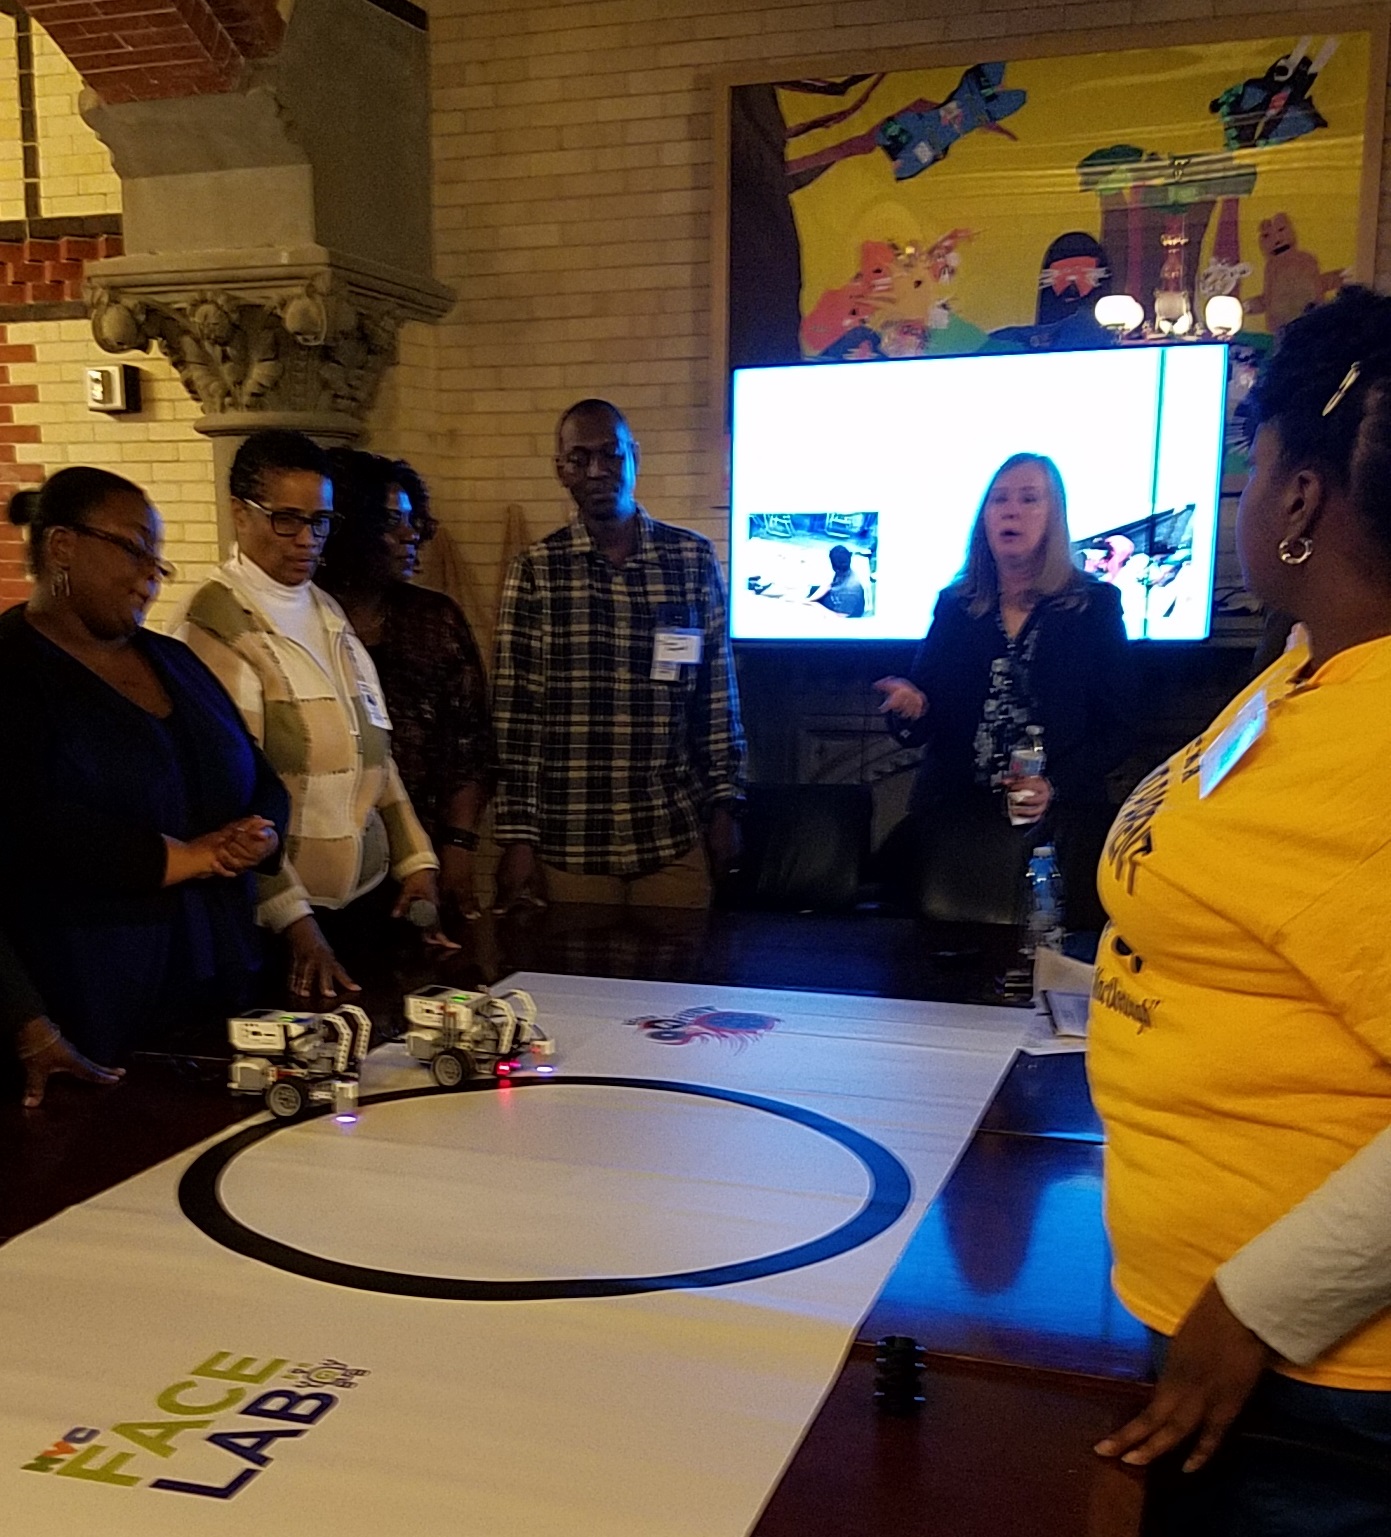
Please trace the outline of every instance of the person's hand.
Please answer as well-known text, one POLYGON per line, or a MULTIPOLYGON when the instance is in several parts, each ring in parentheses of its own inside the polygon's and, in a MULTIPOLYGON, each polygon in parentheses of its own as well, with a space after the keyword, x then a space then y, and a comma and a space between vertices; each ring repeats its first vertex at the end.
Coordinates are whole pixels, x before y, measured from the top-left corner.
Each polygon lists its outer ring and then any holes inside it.
POLYGON ((234 875, 240 873, 223 861, 224 829, 219 829, 184 842, 165 834, 166 858, 164 885, 168 887, 189 881, 234 875))
POLYGON ((1147 1409, 1094 1448, 1102 1457, 1118 1457, 1129 1464, 1143 1467, 1196 1434, 1196 1439, 1183 1464, 1183 1472, 1194 1472, 1209 1460, 1249 1397, 1263 1371, 1275 1361, 1277 1354, 1231 1313, 1214 1282, 1209 1282, 1172 1338, 1164 1368, 1147 1409))
POLYGON ((526 906, 545 907, 545 899, 540 893, 541 883, 540 863, 534 845, 519 843, 507 846, 498 865, 494 914, 501 916, 526 906))
POLYGON ((258 865, 273 852, 279 841, 272 824, 257 815, 241 819, 187 841, 165 835, 166 857, 165 887, 189 880, 237 876, 258 865))
POLYGON ((906 720, 917 720, 926 712, 928 705, 925 696, 909 680, 894 676, 888 676, 876 681, 872 687, 884 697, 879 709, 880 714, 894 714, 906 720))
POLYGON ((739 823, 728 805, 718 803, 711 811, 706 831, 706 842, 713 876, 718 881, 737 871, 742 851, 742 832, 739 823))
POLYGON ((439 885, 442 898, 448 903, 466 920, 477 920, 481 915, 481 908, 476 895, 474 876, 474 860, 472 851, 453 845, 446 845, 439 851, 441 864, 439 875, 439 885))
POLYGON ((421 869, 404 878, 392 913, 392 918, 409 919, 413 905, 418 902, 426 903, 435 915, 434 922, 420 931, 426 945, 448 950, 456 950, 461 947, 445 935, 439 924, 439 893, 435 870, 421 869))
POLYGON ((1003 786, 1008 802, 1009 813, 1012 821, 1024 823, 1038 822, 1047 812, 1053 797, 1053 790, 1049 780, 1036 776, 1029 777, 1005 776, 1003 786))
POLYGON ((248 816, 228 824, 220 830, 221 843, 220 856, 224 870, 236 875, 255 868, 272 855, 279 846, 279 837, 274 826, 268 819, 258 816, 248 816))
POLYGON ((112 1069, 94 1063, 77 1051, 46 1016, 39 1016, 21 1025, 16 1038, 16 1047, 25 1072, 25 1083, 22 1100, 23 1108, 37 1108, 43 1101, 48 1079, 56 1073, 67 1073, 83 1081, 100 1084, 115 1084, 124 1076, 124 1069, 112 1069))
POLYGON ((288 926, 284 932, 290 951, 289 985, 292 993, 302 997, 315 996, 336 997, 339 986, 348 992, 359 992, 359 988, 339 962, 314 918, 308 914, 288 926))

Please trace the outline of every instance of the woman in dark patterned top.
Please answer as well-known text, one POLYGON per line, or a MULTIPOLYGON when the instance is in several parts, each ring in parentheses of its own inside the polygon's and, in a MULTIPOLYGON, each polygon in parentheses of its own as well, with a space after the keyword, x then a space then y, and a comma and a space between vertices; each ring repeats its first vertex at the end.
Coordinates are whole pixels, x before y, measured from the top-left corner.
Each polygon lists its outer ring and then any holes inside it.
POLYGON ((317 582, 339 601, 377 668, 393 724, 392 753, 414 808, 441 859, 441 893, 467 918, 479 916, 474 889, 473 854, 479 843, 476 827, 494 783, 494 752, 485 671, 467 620, 456 604, 442 593, 411 585, 419 549, 437 530, 423 482, 406 462, 343 448, 330 454, 338 522, 327 544, 317 582))
POLYGON ((1067 526, 1065 488, 1054 463, 1043 455, 1015 454, 996 471, 979 509, 962 576, 943 591, 910 677, 878 680, 890 728, 902 744, 926 747, 910 810, 926 823, 947 816, 1002 818, 1002 795, 1009 793, 1012 821, 1031 825, 1026 838, 1055 840, 1072 911, 1091 915, 1098 928, 1094 872, 1109 819, 1107 776, 1123 759, 1132 741, 1135 691, 1118 590, 1075 569, 1067 526), (1047 761, 1046 776, 1015 780, 1008 775, 1012 752, 1031 725, 1040 727, 1047 761))

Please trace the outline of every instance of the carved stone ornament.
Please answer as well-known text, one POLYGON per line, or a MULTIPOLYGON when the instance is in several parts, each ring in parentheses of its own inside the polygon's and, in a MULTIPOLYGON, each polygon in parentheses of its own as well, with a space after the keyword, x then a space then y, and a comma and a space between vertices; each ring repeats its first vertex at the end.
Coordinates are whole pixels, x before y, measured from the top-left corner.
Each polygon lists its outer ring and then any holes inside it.
POLYGON ((395 360, 398 331, 409 312, 389 297, 363 292, 332 271, 321 271, 298 282, 193 288, 180 292, 132 294, 98 278, 87 285, 94 337, 109 352, 147 351, 154 343, 175 368, 184 387, 211 417, 250 411, 361 418, 367 413, 385 370, 395 360))

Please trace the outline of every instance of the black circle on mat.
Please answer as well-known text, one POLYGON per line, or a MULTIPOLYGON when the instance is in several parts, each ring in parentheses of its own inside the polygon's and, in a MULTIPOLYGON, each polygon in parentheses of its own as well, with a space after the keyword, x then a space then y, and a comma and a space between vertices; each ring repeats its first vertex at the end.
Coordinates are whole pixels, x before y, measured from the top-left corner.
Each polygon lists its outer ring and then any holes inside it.
MULTIPOLYGON (((210 1148, 194 1160, 179 1182, 179 1203, 186 1217, 208 1236, 236 1253, 297 1275, 344 1287, 395 1295, 448 1300, 503 1302, 592 1298, 736 1284, 811 1265, 852 1250, 884 1232, 902 1215, 912 1196, 912 1177, 896 1155, 868 1136, 814 1111, 748 1093, 676 1082, 608 1076, 568 1076, 560 1079, 511 1079, 511 1088, 580 1085, 659 1091, 723 1101, 768 1113, 823 1135, 855 1155, 870 1176, 870 1191, 856 1213, 840 1226, 811 1241, 752 1259, 695 1270, 653 1275, 506 1280, 486 1280, 413 1274, 356 1265, 309 1253, 252 1230, 230 1214, 222 1202, 219 1188, 222 1174, 241 1152, 285 1128, 287 1123, 273 1120, 249 1126, 210 1148)), ((373 1095, 361 1101, 365 1105, 461 1091, 431 1087, 373 1095)), ((490 1091, 495 1085, 482 1079, 462 1092, 490 1091)))

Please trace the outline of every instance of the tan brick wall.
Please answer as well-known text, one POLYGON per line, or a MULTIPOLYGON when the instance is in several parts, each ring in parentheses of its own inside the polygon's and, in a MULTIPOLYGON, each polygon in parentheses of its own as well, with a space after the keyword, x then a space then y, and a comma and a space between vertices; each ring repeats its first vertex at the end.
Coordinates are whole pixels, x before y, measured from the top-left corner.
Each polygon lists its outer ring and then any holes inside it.
MULTIPOLYGON (((211 444, 192 430, 201 409, 185 393, 172 369, 158 356, 111 357, 96 346, 86 319, 10 322, 0 348, 0 498, 69 464, 94 463, 128 476, 147 491, 166 519, 166 554, 179 567, 179 580, 170 585, 153 610, 151 622, 162 625, 217 561, 211 444), (87 409, 85 368, 129 360, 142 370, 143 404, 138 415, 109 416, 87 409)), ((33 29, 36 111, 40 150, 42 213, 47 217, 120 213, 122 193, 106 150, 76 111, 82 79, 51 39, 37 26, 33 29)), ((0 299, 11 303, 76 297, 82 260, 120 253, 117 237, 31 243, 19 254, 0 248, 0 299), (34 257, 20 269, 14 264, 23 256, 34 257)), ((0 135, 0 217, 23 216, 22 187, 16 187, 17 207, 5 202, 10 156, 19 175, 18 146, 4 130, 10 112, 18 136, 11 19, 0 15, 0 135)), ((0 602, 15 601, 25 590, 17 535, 0 531, 0 602)))
POLYGON ((192 424, 201 413, 164 359, 134 354, 119 359, 98 350, 85 319, 9 324, 8 343, 32 351, 32 361, 18 360, 7 364, 11 383, 36 397, 12 406, 17 430, 38 435, 31 451, 48 475, 70 463, 96 464, 128 477, 146 491, 165 519, 165 554, 179 569, 178 579, 167 587, 152 611, 151 623, 161 627, 218 561, 211 443, 193 431, 192 424), (90 364, 130 361, 142 370, 142 409, 139 415, 114 417, 88 410, 85 398, 85 370, 90 364))
POLYGON ((15 21, 10 15, 0 13, 0 89, 0 220, 24 218, 23 170, 18 86, 15 64, 15 21))
MULTIPOLYGON (((714 132, 710 83, 715 69, 827 53, 922 47, 973 38, 990 39, 989 56, 1008 57, 1009 41, 1044 32, 1230 16, 1277 7, 1254 0, 1132 0, 1128 3, 1029 6, 1013 0, 843 0, 839 3, 752 3, 741 0, 431 0, 436 184, 436 272, 460 293, 460 304, 432 340, 409 348, 409 372, 379 404, 374 433, 377 444, 416 442, 442 514, 486 588, 496 583, 506 505, 520 501, 537 534, 566 514, 549 466, 553 422, 566 403, 586 393, 611 396, 628 411, 644 450, 640 493, 653 514, 706 531, 723 544, 722 475, 712 429, 708 350, 714 132), (433 442, 422 442, 422 404, 437 429, 433 442)), ((1283 7, 1284 30, 1318 29, 1319 6, 1283 7)), ((1391 254, 1383 237, 1378 269, 1391 276, 1391 254)))
POLYGON ((34 88, 39 150, 41 202, 44 218, 122 212, 120 181, 112 168, 108 151, 79 115, 77 104, 82 81, 77 71, 44 30, 36 25, 33 29, 34 88))

